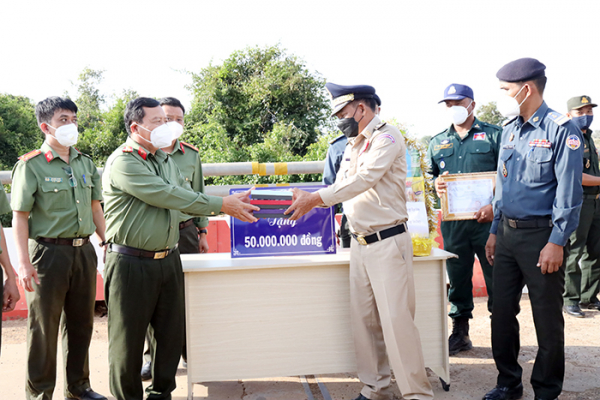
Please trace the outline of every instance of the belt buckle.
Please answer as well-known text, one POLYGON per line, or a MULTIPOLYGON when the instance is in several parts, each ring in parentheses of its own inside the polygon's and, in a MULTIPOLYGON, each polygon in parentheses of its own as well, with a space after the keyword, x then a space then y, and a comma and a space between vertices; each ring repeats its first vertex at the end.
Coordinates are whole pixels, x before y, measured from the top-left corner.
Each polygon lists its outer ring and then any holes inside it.
POLYGON ((168 250, 164 251, 158 252, 155 252, 154 257, 154 259, 164 259, 168 254, 168 250))
POLYGON ((600 194, 597 194, 595 198, 595 199, 599 199, 600 198, 600 194))
POLYGON ((369 244, 366 241, 364 236, 362 235, 356 235, 356 238, 359 244, 365 246, 369 244))
POLYGON ((517 221, 512 219, 508 219, 508 223, 510 227, 516 229, 517 227, 517 221))
POLYGON ((74 247, 78 247, 83 246, 84 242, 84 239, 82 238, 75 238, 77 239, 73 239, 72 246, 74 247))

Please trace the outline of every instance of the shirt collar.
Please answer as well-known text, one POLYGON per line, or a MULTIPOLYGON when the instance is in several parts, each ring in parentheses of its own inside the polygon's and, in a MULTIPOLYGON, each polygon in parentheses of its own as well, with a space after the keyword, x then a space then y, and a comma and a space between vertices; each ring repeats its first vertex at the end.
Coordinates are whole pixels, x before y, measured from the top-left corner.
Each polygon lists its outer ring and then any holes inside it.
MULTIPOLYGON (((475 117, 472 125, 468 132, 467 136, 464 138, 466 139, 472 131, 482 131, 481 125, 481 121, 480 121, 475 117)), ((453 134, 460 137, 456 131, 453 124, 452 123, 448 129, 448 134, 453 134)))
POLYGON ((381 122, 380 118, 376 115, 373 118, 360 134, 364 136, 369 140, 372 136, 373 132, 376 130, 376 126, 380 124, 381 122))
MULTIPOLYGON (((55 159, 60 159, 58 152, 56 152, 45 140, 40 148, 40 149, 45 156, 49 151, 52 155, 52 157, 46 157, 46 159, 50 158, 49 162, 55 159)), ((74 159, 78 157, 81 153, 81 152, 72 146, 70 146, 69 155, 69 162, 74 159)))
POLYGON ((175 143, 174 144, 173 151, 170 153, 173 154, 178 151, 182 152, 183 155, 183 152, 180 146, 182 146, 179 140, 180 139, 176 139, 175 143))
MULTIPOLYGON (((536 128, 538 128, 539 127, 549 108, 545 102, 546 101, 543 101, 539 108, 536 111, 529 119, 527 122, 528 123, 536 128)), ((522 119, 522 117, 519 118, 522 119)))

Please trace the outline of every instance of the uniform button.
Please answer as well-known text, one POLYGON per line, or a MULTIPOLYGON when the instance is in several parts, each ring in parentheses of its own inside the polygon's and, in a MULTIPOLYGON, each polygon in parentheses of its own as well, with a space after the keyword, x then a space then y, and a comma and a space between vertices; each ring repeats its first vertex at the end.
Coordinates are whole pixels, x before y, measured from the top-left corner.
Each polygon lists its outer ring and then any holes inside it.
POLYGON ((76 203, 79 204, 81 202, 78 200, 76 200, 76 203))
POLYGON ((189 180, 186 176, 186 181, 190 181, 189 180))
POLYGON ((170 246, 166 246, 166 249, 170 248, 168 247, 170 246))
POLYGON ((79 218, 80 221, 82 221, 82 218, 79 218))
POLYGON ((521 158, 517 158, 517 161, 521 160, 519 159, 521 158))
POLYGON ((459 156, 459 159, 463 158, 461 157, 463 156, 459 156))
POLYGON ((211 215, 214 215, 216 213, 212 212, 211 211, 211 215))
POLYGON ((461 173, 461 171, 458 171, 458 173, 461 173))
POLYGON ((58 190, 56 189, 54 189, 54 192, 58 192, 58 190))
POLYGON ((173 229, 173 226, 170 226, 171 229, 173 229))

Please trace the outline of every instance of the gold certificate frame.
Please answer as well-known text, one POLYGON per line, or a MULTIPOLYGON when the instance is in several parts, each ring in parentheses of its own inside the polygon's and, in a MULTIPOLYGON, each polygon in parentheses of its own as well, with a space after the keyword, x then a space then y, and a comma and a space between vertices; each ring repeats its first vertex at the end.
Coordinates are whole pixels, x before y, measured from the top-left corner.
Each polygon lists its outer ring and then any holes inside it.
POLYGON ((441 195, 442 215, 442 221, 467 220, 474 219, 474 214, 484 206, 490 204, 494 197, 496 178, 496 171, 492 172, 455 174, 440 176, 447 185, 446 191, 441 195))

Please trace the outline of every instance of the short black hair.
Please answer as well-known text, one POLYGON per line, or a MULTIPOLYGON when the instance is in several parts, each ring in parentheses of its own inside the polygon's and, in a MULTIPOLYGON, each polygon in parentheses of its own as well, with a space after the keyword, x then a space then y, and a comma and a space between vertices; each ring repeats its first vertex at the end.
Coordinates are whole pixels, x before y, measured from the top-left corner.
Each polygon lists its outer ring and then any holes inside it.
POLYGON ((145 115, 144 107, 150 108, 159 107, 160 103, 156 100, 151 98, 144 97, 140 97, 130 101, 127 105, 124 114, 124 122, 128 133, 131 134, 131 127, 132 122, 141 123, 145 115))
POLYGON ((185 115, 185 109, 181 102, 177 99, 173 97, 165 97, 160 100, 160 106, 164 106, 164 105, 176 107, 180 107, 185 115))
POLYGON ((356 101, 361 102, 370 108, 373 112, 377 113, 378 107, 378 106, 377 102, 375 98, 363 98, 365 99, 360 99, 356 101))
POLYGON ((538 91, 541 95, 543 95, 547 81, 547 77, 545 75, 542 75, 535 77, 526 81, 523 81, 517 82, 522 86, 528 82, 532 82, 536 87, 538 91))
POLYGON ((66 110, 71 111, 77 114, 78 109, 76 105, 73 101, 68 98, 53 96, 54 97, 49 97, 37 103, 35 110, 38 125, 42 123, 49 123, 57 110, 66 110))

